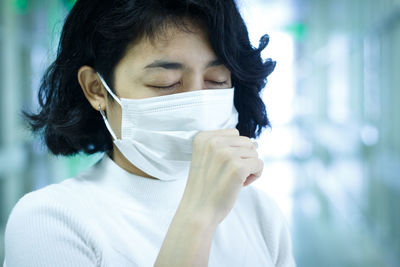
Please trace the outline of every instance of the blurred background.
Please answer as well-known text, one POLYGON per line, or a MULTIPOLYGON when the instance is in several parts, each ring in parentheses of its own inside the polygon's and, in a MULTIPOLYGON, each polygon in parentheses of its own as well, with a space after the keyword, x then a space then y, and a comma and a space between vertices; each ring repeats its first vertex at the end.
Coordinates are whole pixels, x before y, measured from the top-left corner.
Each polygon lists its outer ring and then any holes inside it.
MULTIPOLYGON (((263 157, 265 164, 263 176, 253 184, 269 193, 275 200, 285 215, 291 230, 296 261, 299 267, 334 266, 400 266, 400 99, 400 0, 242 0, 238 2, 249 29, 250 36, 254 46, 258 46, 258 40, 265 33, 270 34, 270 43, 262 57, 277 60, 277 66, 262 94, 272 123, 272 129, 266 130, 259 139, 259 152, 263 157)), ((0 242, 0 264, 4 258, 4 229, 11 209, 24 194, 72 176, 96 162, 102 155, 63 157, 49 155, 40 139, 30 134, 21 116, 21 108, 37 110, 37 92, 42 73, 54 58, 63 21, 74 0, 0 0, 0 7, 0 242)))

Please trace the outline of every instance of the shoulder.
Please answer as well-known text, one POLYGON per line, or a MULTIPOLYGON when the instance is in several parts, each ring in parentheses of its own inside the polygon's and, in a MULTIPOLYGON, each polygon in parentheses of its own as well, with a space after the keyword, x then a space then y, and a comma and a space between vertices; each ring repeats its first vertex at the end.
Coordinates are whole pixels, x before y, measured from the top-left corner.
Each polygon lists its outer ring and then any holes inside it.
POLYGON ((42 188, 28 193, 21 197, 14 206, 10 214, 9 220, 18 220, 22 217, 31 216, 40 217, 38 216, 48 214, 53 211, 52 215, 59 214, 68 213, 67 205, 65 205, 69 197, 65 192, 69 190, 61 183, 59 184, 54 184, 48 185, 42 188))
POLYGON ((49 230, 53 227, 61 227, 74 229, 85 227, 86 221, 83 213, 74 202, 79 202, 80 200, 76 198, 78 194, 72 190, 70 190, 62 184, 52 184, 26 194, 18 200, 12 209, 6 225, 6 233, 9 237, 13 237, 11 232, 27 230, 25 234, 29 233, 28 229, 31 230, 49 230))
POLYGON ((67 179, 59 183, 51 184, 39 189, 27 193, 20 198, 14 206, 10 214, 10 218, 28 215, 34 215, 36 216, 51 213, 52 215, 59 214, 57 215, 70 213, 73 210, 74 215, 78 215, 80 211, 79 206, 82 206, 84 200, 84 196, 91 190, 87 184, 77 176, 77 177, 67 179))
POLYGON ((15 205, 10 214, 6 225, 5 234, 5 243, 6 261, 9 266, 70 266, 75 263, 84 264, 87 266, 92 266, 100 261, 100 255, 97 246, 98 241, 94 232, 90 224, 79 209, 74 209, 68 204, 72 195, 68 194, 68 187, 62 184, 52 184, 41 189, 25 194, 15 205), (74 257, 74 261, 70 260, 74 257))
POLYGON ((82 178, 88 173, 83 172, 75 177, 67 179, 59 183, 51 184, 37 190, 27 193, 19 199, 12 209, 8 219, 6 227, 9 229, 19 225, 24 224, 28 221, 32 222, 38 227, 43 227, 47 224, 61 223, 70 227, 83 227, 88 224, 90 225, 92 219, 89 213, 94 211, 93 206, 94 197, 98 194, 95 187, 85 179, 82 178))

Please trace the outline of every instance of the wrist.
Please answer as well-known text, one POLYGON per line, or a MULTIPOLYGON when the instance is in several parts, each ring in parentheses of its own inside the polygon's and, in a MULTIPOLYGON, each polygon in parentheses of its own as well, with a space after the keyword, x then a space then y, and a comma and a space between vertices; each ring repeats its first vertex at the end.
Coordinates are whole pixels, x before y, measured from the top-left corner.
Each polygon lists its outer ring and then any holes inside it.
POLYGON ((182 224, 187 226, 191 226, 195 229, 203 230, 204 231, 215 232, 216 228, 217 228, 218 224, 213 218, 214 217, 207 213, 194 208, 190 208, 190 207, 184 205, 180 205, 177 211, 174 220, 175 218, 182 224))

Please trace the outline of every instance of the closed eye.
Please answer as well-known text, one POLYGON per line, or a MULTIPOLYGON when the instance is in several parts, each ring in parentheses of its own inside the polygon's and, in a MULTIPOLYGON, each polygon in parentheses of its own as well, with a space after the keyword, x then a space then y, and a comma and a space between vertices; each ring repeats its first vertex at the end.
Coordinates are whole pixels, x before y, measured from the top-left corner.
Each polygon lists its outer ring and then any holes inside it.
MULTIPOLYGON (((157 86, 151 85, 149 86, 155 88, 159 89, 163 89, 166 90, 171 89, 180 84, 180 82, 178 82, 171 85, 167 86, 157 86)), ((206 81, 209 82, 218 86, 223 86, 227 84, 227 81, 220 82, 216 81, 206 81)))
POLYGON ((222 86, 222 85, 226 85, 227 83, 227 81, 220 82, 214 81, 208 81, 214 84, 222 86))
POLYGON ((168 86, 151 86, 153 85, 149 86, 155 88, 160 89, 171 89, 175 87, 177 85, 181 83, 179 82, 168 86))

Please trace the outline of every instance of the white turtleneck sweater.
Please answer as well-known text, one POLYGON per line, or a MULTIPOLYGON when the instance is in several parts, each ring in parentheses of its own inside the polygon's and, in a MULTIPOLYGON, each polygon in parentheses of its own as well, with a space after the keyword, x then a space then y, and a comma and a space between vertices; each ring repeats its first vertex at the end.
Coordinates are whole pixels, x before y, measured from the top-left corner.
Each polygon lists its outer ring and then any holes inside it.
MULTIPOLYGON (((181 200, 186 183, 185 179, 166 181, 145 178, 126 172, 105 155, 102 159, 89 169, 75 177, 57 184, 53 184, 27 194, 20 199, 14 207, 8 219, 5 235, 5 258, 4 267, 76 267, 107 266, 124 267, 133 266, 146 267, 153 266, 171 222, 181 200)), ((208 266, 217 267, 248 267, 295 266, 292 255, 289 231, 280 211, 271 199, 262 191, 250 185, 242 189, 232 210, 217 228, 211 246, 208 266)))

